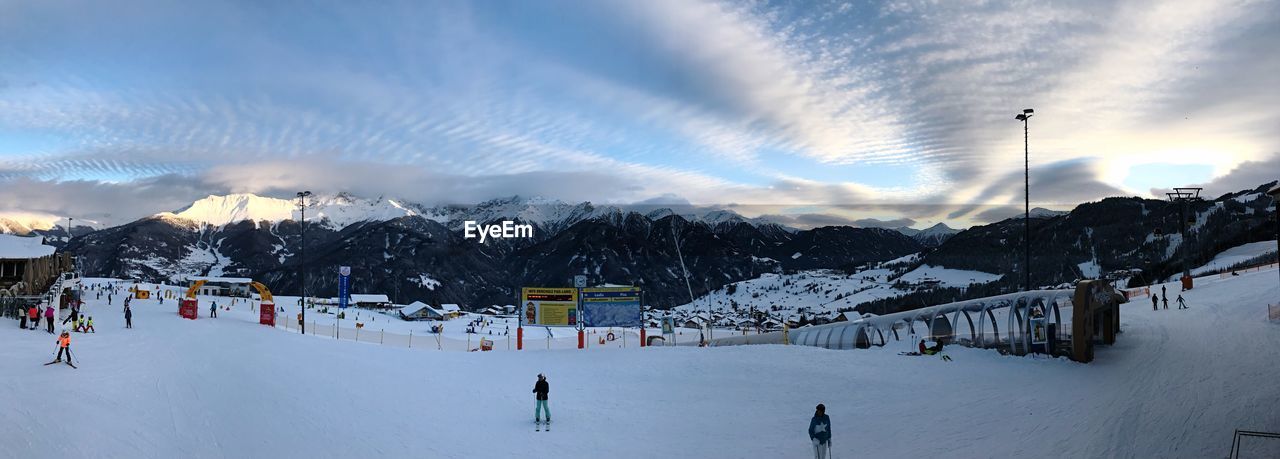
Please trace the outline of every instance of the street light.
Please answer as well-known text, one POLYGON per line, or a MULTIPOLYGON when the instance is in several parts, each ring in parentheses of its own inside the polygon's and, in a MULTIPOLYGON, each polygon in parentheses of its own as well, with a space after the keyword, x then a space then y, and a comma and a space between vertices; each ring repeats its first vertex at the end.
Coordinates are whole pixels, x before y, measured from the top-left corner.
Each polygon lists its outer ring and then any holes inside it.
POLYGON ((1024 126, 1024 227, 1024 281, 1025 291, 1029 291, 1032 289, 1030 275, 1030 254, 1029 205, 1029 130, 1028 125, 1029 119, 1033 116, 1034 110, 1029 108, 1023 110, 1021 114, 1016 115, 1015 119, 1023 122, 1024 126))
POLYGON ((1179 213, 1181 241, 1179 249, 1183 253, 1182 257, 1183 275, 1181 281, 1183 291, 1192 288, 1189 262, 1187 257, 1189 251, 1187 233, 1187 203, 1199 199, 1199 194, 1202 188, 1190 187, 1183 188, 1174 188, 1174 192, 1166 192, 1167 196, 1170 201, 1180 204, 1179 213))
POLYGON ((301 215, 301 238, 299 254, 300 254, 300 265, 299 274, 301 285, 302 303, 300 306, 300 327, 301 333, 305 335, 305 316, 306 302, 305 279, 305 201, 306 197, 311 196, 313 192, 307 191, 303 191, 296 194, 300 201, 299 204, 301 215))

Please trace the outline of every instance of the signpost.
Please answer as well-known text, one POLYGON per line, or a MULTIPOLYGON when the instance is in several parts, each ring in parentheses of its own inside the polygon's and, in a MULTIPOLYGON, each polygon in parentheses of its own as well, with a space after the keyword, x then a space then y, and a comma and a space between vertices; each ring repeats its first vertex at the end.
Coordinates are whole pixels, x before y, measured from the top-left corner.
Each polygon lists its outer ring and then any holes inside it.
POLYGON ((345 309, 348 305, 348 296, 349 280, 351 269, 349 266, 343 266, 339 268, 338 287, 339 309, 345 309))

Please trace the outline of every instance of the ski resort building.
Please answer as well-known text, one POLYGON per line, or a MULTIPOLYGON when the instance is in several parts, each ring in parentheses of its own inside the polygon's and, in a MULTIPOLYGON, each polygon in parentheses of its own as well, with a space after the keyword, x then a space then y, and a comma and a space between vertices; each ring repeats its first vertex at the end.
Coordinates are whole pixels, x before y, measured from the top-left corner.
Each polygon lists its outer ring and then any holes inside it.
POLYGON ((73 270, 73 261, 67 253, 57 254, 55 247, 42 244, 44 239, 37 237, 27 237, 0 234, 0 288, 13 296, 37 295, 45 292, 61 274, 73 270))
POLYGON ((390 309, 394 306, 386 294, 350 294, 350 304, 357 307, 369 309, 390 309))
POLYGON ((193 276, 188 278, 188 287, 193 286, 198 281, 206 281, 196 292, 198 295, 219 296, 225 296, 245 298, 249 298, 252 290, 250 286, 252 279, 248 278, 228 277, 193 276))

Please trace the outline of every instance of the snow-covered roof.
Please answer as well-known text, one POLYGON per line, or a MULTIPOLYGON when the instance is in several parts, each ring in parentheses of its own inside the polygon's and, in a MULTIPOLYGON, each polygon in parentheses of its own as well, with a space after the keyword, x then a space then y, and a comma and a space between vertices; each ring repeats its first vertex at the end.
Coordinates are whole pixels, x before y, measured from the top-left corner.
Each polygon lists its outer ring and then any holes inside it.
POLYGON ((388 296, 384 294, 350 294, 350 300, 355 303, 390 303, 388 296))
POLYGON ((0 234, 0 258, 20 259, 35 258, 51 255, 55 252, 56 248, 52 246, 44 245, 42 237, 24 237, 4 234, 0 234))
POLYGON ((419 301, 415 301, 401 309, 401 313, 407 316, 415 314, 425 309, 434 311, 434 308, 432 308, 428 305, 419 301))
POLYGON ((459 312, 461 311, 460 307, 456 304, 442 304, 440 309, 446 312, 459 312))
POLYGON ((207 282, 222 283, 226 283, 247 284, 253 281, 251 278, 227 277, 194 276, 190 276, 187 280, 194 281, 203 280, 207 282))

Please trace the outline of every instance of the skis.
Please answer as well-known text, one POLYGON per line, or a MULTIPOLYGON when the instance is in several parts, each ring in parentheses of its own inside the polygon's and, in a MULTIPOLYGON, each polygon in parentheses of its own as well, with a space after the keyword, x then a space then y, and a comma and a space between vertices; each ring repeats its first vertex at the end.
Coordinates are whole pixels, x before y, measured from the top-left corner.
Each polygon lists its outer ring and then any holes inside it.
POLYGON ((550 421, 545 421, 535 420, 536 426, 535 431, 542 431, 544 430, 548 432, 550 431, 550 421))
POLYGON ((46 366, 51 365, 58 363, 65 363, 70 366, 74 369, 78 369, 78 367, 77 367, 69 361, 64 362, 59 360, 56 360, 42 365, 46 366))

